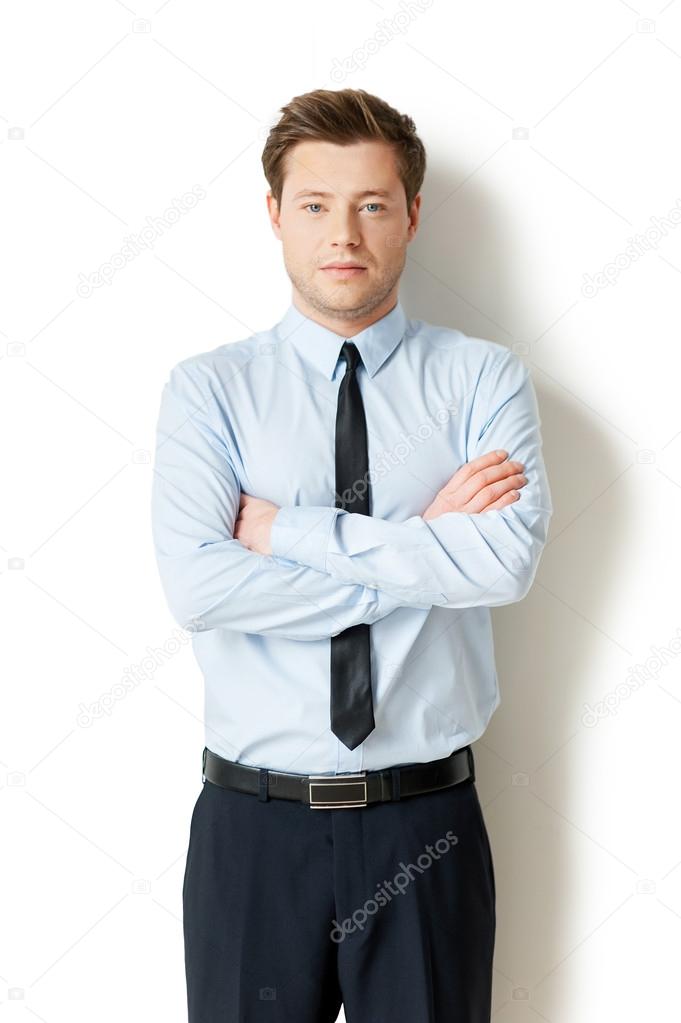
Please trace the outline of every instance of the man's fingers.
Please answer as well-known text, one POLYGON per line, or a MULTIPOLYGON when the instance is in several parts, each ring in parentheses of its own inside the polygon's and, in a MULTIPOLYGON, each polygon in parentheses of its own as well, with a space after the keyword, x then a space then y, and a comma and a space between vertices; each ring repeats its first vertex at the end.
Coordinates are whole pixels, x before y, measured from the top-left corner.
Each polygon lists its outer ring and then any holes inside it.
POLYGON ((468 464, 461 469, 473 467, 473 471, 465 474, 459 470, 443 488, 441 493, 446 497, 450 497, 461 506, 466 504, 487 488, 498 483, 498 492, 489 492, 486 498, 497 497, 511 486, 517 485, 516 477, 522 470, 523 466, 521 462, 505 460, 496 464, 488 465, 475 469, 477 459, 468 464))
POLYGON ((505 507, 519 498, 519 490, 528 483, 522 472, 524 467, 523 462, 508 460, 508 451, 496 450, 484 454, 461 466, 439 492, 424 514, 425 520, 450 511, 459 511, 473 514, 505 507))
POLYGON ((522 473, 516 473, 502 480, 483 487, 477 492, 465 506, 466 511, 477 512, 487 508, 488 506, 513 490, 519 490, 527 484, 527 479, 522 473))
MULTIPOLYGON (((450 484, 459 485, 467 481, 478 472, 494 466, 498 466, 506 460, 508 456, 508 452, 503 450, 498 450, 481 455, 469 462, 463 464, 451 478, 450 484)), ((448 483, 446 489, 451 488, 448 483)))
POLYGON ((481 509, 482 513, 493 510, 497 510, 512 504, 520 498, 520 494, 518 490, 513 490, 506 493, 500 498, 492 503, 481 509))
POLYGON ((517 471, 523 467, 522 463, 508 460, 508 453, 504 451, 492 451, 476 458, 462 465, 443 488, 446 492, 459 487, 480 475, 479 483, 486 483, 499 478, 511 471, 517 471))

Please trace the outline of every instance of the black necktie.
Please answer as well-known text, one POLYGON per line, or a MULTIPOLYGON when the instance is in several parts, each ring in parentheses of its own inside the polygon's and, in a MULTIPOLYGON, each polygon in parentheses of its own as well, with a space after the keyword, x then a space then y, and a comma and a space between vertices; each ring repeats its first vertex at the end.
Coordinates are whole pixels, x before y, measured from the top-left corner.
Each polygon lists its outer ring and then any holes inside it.
MULTIPOLYGON (((351 750, 358 746, 375 727, 372 698, 370 650, 370 626, 360 622, 331 637, 331 683, 330 712, 332 732, 351 750)), ((351 341, 345 341, 340 352, 348 365, 340 385, 337 410, 335 442, 336 495, 335 506, 352 513, 369 514, 369 474, 366 422, 363 404, 355 371, 359 360, 358 350, 351 341)))

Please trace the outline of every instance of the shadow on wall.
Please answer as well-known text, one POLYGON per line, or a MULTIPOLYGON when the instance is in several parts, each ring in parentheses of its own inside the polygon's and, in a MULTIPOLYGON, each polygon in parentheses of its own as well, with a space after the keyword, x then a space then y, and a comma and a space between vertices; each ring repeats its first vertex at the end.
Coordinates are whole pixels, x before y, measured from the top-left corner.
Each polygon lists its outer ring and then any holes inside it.
MULTIPOLYGON (((552 1017, 552 991, 541 986, 574 945, 565 941, 572 913, 571 893, 578 887, 575 841, 593 845, 573 824, 585 799, 578 757, 595 757, 598 728, 584 710, 625 679, 590 678, 601 644, 616 641, 603 632, 617 564, 631 539, 633 524, 608 486, 637 459, 632 442, 590 409, 583 399, 555 380, 551 373, 551 351, 568 346, 575 320, 566 314, 583 299, 575 273, 575 295, 560 308, 546 309, 553 300, 532 290, 536 286, 514 250, 518 242, 506 236, 492 198, 475 181, 458 190, 468 173, 430 169, 419 231, 409 247, 400 297, 410 317, 463 330, 466 334, 499 342, 516 351, 530 368, 539 406, 545 460, 554 509, 549 535, 532 589, 524 601, 492 610, 501 701, 484 736, 474 745, 478 788, 492 845, 497 889, 497 936, 495 954, 494 1011, 511 1000, 526 1001, 552 1017)), ((607 915, 607 896, 593 914, 599 920, 607 915)), ((565 281, 549 282, 550 289, 566 294, 565 281)), ((605 872, 610 870, 608 851, 602 851, 605 872)), ((631 875, 612 859, 612 870, 631 875)), ((632 664, 633 654, 617 644, 632 664)))

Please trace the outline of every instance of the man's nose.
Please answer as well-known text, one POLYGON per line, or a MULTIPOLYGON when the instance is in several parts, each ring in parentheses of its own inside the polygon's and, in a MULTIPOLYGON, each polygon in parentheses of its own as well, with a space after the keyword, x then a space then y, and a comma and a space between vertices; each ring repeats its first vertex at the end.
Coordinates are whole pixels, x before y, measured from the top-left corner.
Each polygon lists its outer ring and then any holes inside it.
POLYGON ((353 245, 359 245, 361 239, 358 219, 355 213, 351 211, 341 211, 333 214, 329 224, 330 236, 329 241, 336 246, 353 245))

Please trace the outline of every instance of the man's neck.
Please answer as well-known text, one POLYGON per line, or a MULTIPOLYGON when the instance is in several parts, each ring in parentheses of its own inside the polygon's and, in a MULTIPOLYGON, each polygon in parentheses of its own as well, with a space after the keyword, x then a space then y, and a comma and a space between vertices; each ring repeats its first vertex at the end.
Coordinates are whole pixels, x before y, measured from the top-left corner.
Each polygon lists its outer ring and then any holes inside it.
POLYGON ((393 290, 379 306, 363 317, 357 318, 351 318, 325 315, 305 301, 298 291, 294 288, 292 292, 292 301, 296 308, 305 316, 341 337, 349 338, 353 337, 389 313, 396 305, 398 298, 397 288, 393 290))

